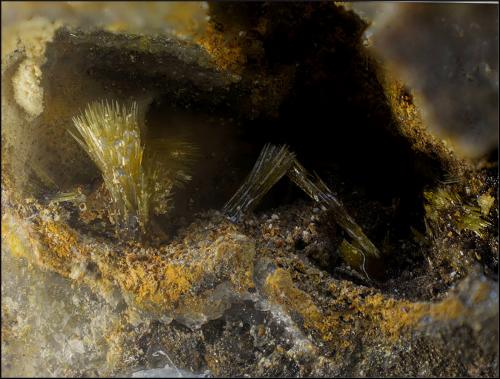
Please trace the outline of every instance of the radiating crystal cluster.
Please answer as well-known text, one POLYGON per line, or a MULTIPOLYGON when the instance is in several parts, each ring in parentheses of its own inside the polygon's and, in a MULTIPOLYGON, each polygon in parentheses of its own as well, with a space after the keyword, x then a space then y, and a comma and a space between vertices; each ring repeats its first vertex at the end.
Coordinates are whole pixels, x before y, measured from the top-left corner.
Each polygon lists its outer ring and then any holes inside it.
POLYGON ((262 150, 252 170, 243 184, 225 206, 223 211, 233 220, 237 220, 242 214, 256 206, 261 199, 287 172, 293 163, 294 158, 294 154, 290 152, 286 146, 277 147, 267 143, 262 150))
POLYGON ((310 174, 295 157, 294 153, 290 151, 286 145, 278 147, 267 143, 262 150, 252 170, 243 184, 234 195, 226 204, 223 211, 233 221, 237 220, 246 212, 254 208, 262 198, 285 174, 312 199, 322 206, 324 210, 332 211, 336 221, 353 239, 355 244, 365 253, 374 258, 381 258, 378 250, 351 216, 347 212, 342 204, 335 195, 322 180, 317 176, 313 182, 310 174))
POLYGON ((74 124, 80 136, 70 132, 91 158, 101 172, 105 185, 111 196, 114 206, 114 222, 123 229, 135 231, 138 227, 144 232, 150 220, 152 212, 159 213, 166 213, 169 208, 169 197, 174 186, 179 183, 190 179, 182 169, 178 162, 183 160, 189 149, 189 145, 164 140, 156 141, 146 148, 145 144, 141 141, 141 132, 138 117, 138 108, 136 102, 129 106, 121 105, 116 101, 106 101, 90 103, 82 114, 73 118, 74 124))
POLYGON ((42 76, 26 76, 25 53, 17 50, 2 67, 2 376, 212 376, 216 377, 445 376, 493 376, 498 364, 498 323, 498 243, 492 226, 498 217, 497 178, 492 178, 490 162, 480 163, 490 171, 470 168, 424 129, 409 90, 367 54, 360 39, 366 25, 342 5, 327 2, 314 4, 210 4, 210 28, 203 43, 163 34, 116 32, 67 26, 44 40, 45 53, 36 61, 42 76), (43 110, 37 117, 15 93, 21 89, 31 91, 43 88, 43 110), (291 187, 271 189, 285 175, 314 201, 302 201, 291 187), (268 192, 270 202, 251 213, 268 192), (291 147, 265 144, 273 140, 285 141, 291 147), (185 192, 176 189, 193 176, 185 192), (113 238, 113 227, 127 238, 113 238), (204 157, 190 167, 194 157, 204 157))

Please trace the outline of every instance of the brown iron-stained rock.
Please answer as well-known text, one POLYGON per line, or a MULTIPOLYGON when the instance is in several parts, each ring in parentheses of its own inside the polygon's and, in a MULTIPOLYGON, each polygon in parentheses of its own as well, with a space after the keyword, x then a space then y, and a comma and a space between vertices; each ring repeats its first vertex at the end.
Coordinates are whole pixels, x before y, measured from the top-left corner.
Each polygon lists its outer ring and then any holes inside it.
POLYGON ((2 376, 92 376, 125 375, 152 368, 221 376, 493 376, 498 373, 498 209, 496 159, 486 156, 481 162, 464 159, 426 129, 411 90, 368 53, 362 41, 366 22, 340 4, 314 3, 287 3, 210 4, 208 30, 189 39, 175 34, 115 32, 91 26, 52 28, 42 25, 41 49, 24 48, 2 59, 2 376), (110 196, 95 165, 68 132, 74 118, 90 101, 106 99, 137 102, 145 133, 150 139, 181 136, 198 149, 191 180, 173 194, 173 212, 152 217, 151 229, 141 241, 117 237, 110 215, 110 196), (287 181, 281 180, 263 196, 261 204, 234 224, 219 211, 242 184, 266 143, 287 144, 308 171, 317 172, 381 254, 364 263, 335 219, 339 215, 322 209, 287 181))

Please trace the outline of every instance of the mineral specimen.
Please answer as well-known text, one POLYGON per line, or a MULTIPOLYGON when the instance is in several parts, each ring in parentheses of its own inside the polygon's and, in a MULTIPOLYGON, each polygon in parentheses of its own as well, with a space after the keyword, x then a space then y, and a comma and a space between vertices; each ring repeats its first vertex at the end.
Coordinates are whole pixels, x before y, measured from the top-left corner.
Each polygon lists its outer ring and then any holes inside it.
MULTIPOLYGON (((147 22, 147 6, 116 4, 40 5, 39 12, 50 20, 35 19, 11 29, 10 50, 2 55, 2 376, 143 376, 155 374, 225 376, 494 376, 498 374, 498 190, 497 158, 488 153, 477 160, 466 158, 429 132, 410 81, 402 84, 388 62, 374 58, 363 36, 369 25, 346 5, 329 2, 279 3, 216 3, 209 3, 207 12, 206 28, 192 33, 167 30, 161 5, 147 22), (183 188, 172 191, 168 213, 148 207, 149 223, 143 238, 116 236, 109 217, 117 209, 112 203, 127 196, 111 196, 114 187, 106 183, 106 169, 88 154, 88 144, 77 130, 71 132, 83 143, 79 144, 67 131, 89 103, 103 99, 124 104, 136 103, 140 134, 118 148, 133 148, 145 154, 162 141, 183 141, 174 155, 184 162, 184 147, 196 145, 196 156, 179 177, 192 177, 183 188), (244 201, 247 214, 234 224, 220 211, 243 184, 242 199, 267 192, 256 206, 244 201), (269 169, 253 172, 261 180, 244 182, 256 161, 269 169), (277 178, 287 173, 299 184, 277 178), (276 158, 283 159, 283 167, 273 167, 276 158), (317 177, 310 176, 303 167, 317 171, 317 177), (289 149, 272 149, 267 143, 289 149)), ((142 217, 135 204, 124 209, 124 214, 142 217)), ((22 11, 24 4, 2 5, 2 9, 22 11)), ((83 115, 80 126, 90 126, 83 115)))
POLYGON ((76 128, 82 139, 70 132, 73 137, 89 155, 102 173, 104 183, 110 194, 115 208, 114 222, 123 230, 134 233, 139 227, 144 234, 150 221, 150 216, 155 209, 157 213, 167 213, 169 197, 173 187, 189 178, 185 172, 186 167, 184 159, 191 149, 176 141, 157 140, 146 147, 142 141, 138 117, 137 104, 133 103, 130 109, 116 102, 91 103, 82 115, 73 119, 76 128))

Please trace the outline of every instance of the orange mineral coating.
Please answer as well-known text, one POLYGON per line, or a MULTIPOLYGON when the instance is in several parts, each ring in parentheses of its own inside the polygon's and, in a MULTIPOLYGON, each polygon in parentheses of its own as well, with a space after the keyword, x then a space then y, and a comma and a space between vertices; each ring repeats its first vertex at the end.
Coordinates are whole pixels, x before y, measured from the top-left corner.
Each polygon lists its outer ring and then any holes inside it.
POLYGON ((205 34, 196 41, 201 46, 210 54, 214 61, 216 66, 220 70, 226 70, 228 69, 236 73, 240 72, 246 63, 246 58, 238 41, 236 35, 231 38, 227 38, 223 33, 217 31, 212 24, 208 24, 205 34))
POLYGON ((379 293, 373 293, 367 296, 359 296, 366 290, 361 287, 345 290, 343 283, 339 285, 332 284, 329 289, 332 294, 332 299, 323 310, 314 302, 311 295, 299 289, 293 282, 289 272, 280 268, 268 276, 265 285, 266 294, 274 301, 285 307, 288 311, 298 314, 302 318, 304 329, 318 333, 323 341, 339 343, 345 348, 349 347, 347 336, 354 331, 354 324, 367 323, 366 327, 356 327, 357 332, 364 331, 364 338, 375 338, 380 330, 389 340, 397 341, 406 329, 417 326, 426 315, 435 320, 448 320, 455 319, 463 315, 466 310, 461 301, 457 298, 452 296, 434 304, 423 302, 414 302, 389 298, 379 293))
POLYGON ((116 286, 133 299, 138 306, 153 312, 173 311, 180 305, 196 304, 211 293, 199 294, 195 288, 207 275, 214 275, 220 283, 226 282, 230 283, 232 290, 242 294, 255 286, 253 282, 253 261, 255 254, 253 243, 247 237, 234 233, 234 227, 229 224, 223 230, 228 233, 216 238, 218 233, 208 236, 198 236, 199 240, 194 240, 188 235, 176 243, 160 247, 145 247, 138 243, 119 244, 113 247, 107 243, 95 240, 89 237, 79 237, 71 227, 61 222, 49 221, 40 221, 40 225, 30 224, 21 231, 32 230, 33 238, 25 232, 21 235, 12 228, 18 218, 4 215, 3 226, 3 234, 13 254, 24 256, 38 264, 71 279, 83 281, 104 294, 109 292, 111 286, 116 286), (87 269, 96 265, 97 275, 87 269))

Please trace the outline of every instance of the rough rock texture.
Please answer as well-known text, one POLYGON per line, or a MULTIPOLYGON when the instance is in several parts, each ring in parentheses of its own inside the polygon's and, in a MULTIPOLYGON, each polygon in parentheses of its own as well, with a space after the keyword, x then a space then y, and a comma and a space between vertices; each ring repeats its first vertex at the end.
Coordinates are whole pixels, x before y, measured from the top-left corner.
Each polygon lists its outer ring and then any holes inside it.
POLYGON ((26 51, 15 51, 2 67, 2 375, 98 376, 111 375, 154 375, 156 369, 215 376, 495 376, 498 372, 498 209, 496 160, 465 161, 425 129, 409 88, 382 71, 360 40, 366 25, 356 14, 332 3, 259 4, 212 4, 206 33, 188 41, 169 35, 114 33, 88 28, 60 28, 54 34, 38 62, 43 92, 43 112, 34 117, 15 98, 16 74, 27 58, 26 51), (135 99, 140 106, 147 131, 157 137, 183 134, 201 150, 191 182, 174 196, 175 212, 155 219, 156 227, 143 242, 117 238, 108 219, 109 204, 97 169, 67 132, 74 114, 95 98, 135 99), (257 209, 238 223, 231 223, 218 211, 244 180, 265 142, 287 143, 304 165, 317 172, 338 195, 349 212, 383 254, 380 260, 365 260, 344 246, 348 238, 331 213, 320 209, 286 179, 281 180, 257 209), (77 193, 85 193, 85 201, 50 202, 62 193, 77 193))
POLYGON ((419 94, 420 108, 427 126, 435 133, 451 140, 455 148, 471 157, 478 158, 498 146, 498 136, 496 132, 499 120, 498 115, 498 4, 430 4, 401 4, 354 3, 353 8, 372 15, 368 18, 372 23, 365 33, 366 43, 370 49, 390 63, 390 69, 397 71, 401 78, 419 94))

